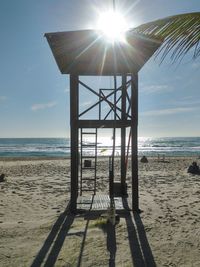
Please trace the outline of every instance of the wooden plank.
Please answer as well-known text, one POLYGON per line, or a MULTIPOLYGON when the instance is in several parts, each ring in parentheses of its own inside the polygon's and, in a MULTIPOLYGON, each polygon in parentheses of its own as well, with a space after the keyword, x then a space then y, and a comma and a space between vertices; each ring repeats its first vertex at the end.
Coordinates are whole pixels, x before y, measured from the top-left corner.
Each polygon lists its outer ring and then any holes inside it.
POLYGON ((77 206, 76 202, 78 194, 78 129, 77 125, 78 115, 78 76, 76 75, 70 75, 70 110, 71 138, 70 137, 71 143, 71 193, 70 208, 71 212, 76 212, 76 208, 77 206))
POLYGON ((113 120, 79 120, 78 123, 78 127, 81 128, 114 128, 112 127, 116 126, 116 128, 126 127, 130 127, 131 125, 131 120, 117 120, 116 122, 113 120))
POLYGON ((138 154, 137 156, 138 150, 137 142, 138 130, 138 81, 138 74, 132 74, 132 78, 131 95, 131 112, 133 120, 131 126, 131 141, 132 139, 131 146, 131 151, 132 157, 131 157, 132 177, 132 210, 138 212, 139 210, 139 201, 138 182, 138 154))
MULTIPOLYGON (((126 174, 126 129, 127 128, 123 127, 121 129, 121 189, 123 194, 127 193, 125 192, 126 174)), ((121 118, 122 120, 126 120, 126 75, 123 75, 122 78, 122 100, 121 104, 122 108, 122 114, 121 118)))
MULTIPOLYGON (((83 196, 79 196, 77 200, 77 208, 80 209, 95 211, 105 211, 105 213, 110 206, 110 199, 109 195, 105 194, 98 194, 93 196, 89 195, 83 196)), ((121 197, 115 197, 114 199, 115 205, 115 209, 119 211, 122 210, 120 211, 124 210, 123 203, 123 201, 121 197)))
POLYGON ((156 37, 146 39, 141 35, 132 33, 131 31, 127 31, 126 36, 126 42, 119 45, 112 46, 112 43, 109 47, 108 44, 104 39, 101 33, 95 30, 84 30, 80 31, 59 32, 51 33, 46 33, 45 36, 46 37, 61 73, 66 74, 93 75, 108 75, 130 73, 133 71, 138 72, 149 58, 150 58, 160 45, 162 40, 156 40, 156 37))

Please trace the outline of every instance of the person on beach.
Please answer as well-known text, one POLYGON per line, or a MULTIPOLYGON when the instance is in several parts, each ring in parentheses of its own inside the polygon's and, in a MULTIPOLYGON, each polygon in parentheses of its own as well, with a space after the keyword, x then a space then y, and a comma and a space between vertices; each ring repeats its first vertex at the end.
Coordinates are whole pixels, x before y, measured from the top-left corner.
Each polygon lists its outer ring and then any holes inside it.
POLYGON ((197 162, 193 162, 192 165, 190 165, 188 169, 188 173, 195 174, 200 174, 200 170, 198 164, 197 166, 197 162))
POLYGON ((1 174, 0 177, 0 182, 5 182, 5 174, 1 174))
POLYGON ((148 163, 148 160, 146 156, 144 156, 141 158, 141 162, 144 163, 148 163))

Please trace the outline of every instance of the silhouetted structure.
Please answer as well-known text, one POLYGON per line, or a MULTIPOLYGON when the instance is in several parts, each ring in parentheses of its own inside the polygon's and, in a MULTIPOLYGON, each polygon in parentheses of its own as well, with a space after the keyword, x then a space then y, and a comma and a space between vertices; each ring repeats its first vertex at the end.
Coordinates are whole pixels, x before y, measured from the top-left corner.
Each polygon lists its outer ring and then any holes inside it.
MULTIPOLYGON (((130 129, 129 142, 131 146, 132 190, 132 207, 134 211, 139 211, 138 174, 137 138, 138 112, 138 72, 161 44, 157 39, 147 39, 140 35, 131 34, 131 32, 127 32, 126 37, 126 42, 110 44, 106 42, 99 32, 92 30, 49 33, 45 34, 61 73, 70 75, 70 107, 71 129, 71 196, 70 207, 72 212, 76 212, 78 195, 86 191, 91 191, 94 195, 96 191, 97 130, 100 128, 120 129, 121 133, 121 195, 126 197, 126 173, 128 154, 126 151, 126 133, 128 128, 130 129), (82 75, 89 76, 115 76, 114 88, 99 88, 98 92, 80 80, 82 75), (98 101, 80 113, 79 93, 80 87, 85 89, 98 97, 98 101), (87 145, 83 141, 85 135, 89 135, 94 137, 94 141, 93 148, 94 152, 91 158, 93 165, 86 161, 89 157, 84 155, 84 147, 87 145), (83 188, 83 180, 89 179, 84 177, 84 172, 85 168, 94 171, 93 179, 89 182, 94 184, 93 189, 83 188), (88 119, 85 115, 97 106, 99 113, 95 119, 88 119), (107 114, 103 114, 102 103, 109 105, 110 109, 107 114), (80 152, 80 176, 78 169, 79 153, 80 152), (115 119, 108 119, 111 112, 115 119), (109 100, 112 95, 114 100, 109 100), (88 164, 86 168, 83 162, 88 164), (79 138, 80 140, 80 151, 79 149, 79 138)), ((110 191, 114 190, 114 178, 111 174, 110 179, 110 191)))

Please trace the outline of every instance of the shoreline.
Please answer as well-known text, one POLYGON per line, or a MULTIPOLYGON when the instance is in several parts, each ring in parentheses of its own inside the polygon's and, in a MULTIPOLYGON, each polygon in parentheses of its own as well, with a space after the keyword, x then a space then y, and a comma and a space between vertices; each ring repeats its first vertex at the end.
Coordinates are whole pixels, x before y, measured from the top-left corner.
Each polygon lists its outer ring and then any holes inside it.
MULTIPOLYGON (((70 160, 70 156, 63 156, 65 157, 59 156, 58 157, 52 156, 29 156, 25 157, 19 156, 6 156, 8 157, 2 156, 4 157, 0 157, 0 161, 31 161, 54 160, 60 161, 58 160, 70 160)), ((200 156, 198 155, 193 155, 187 156, 189 155, 173 156, 167 155, 164 153, 160 154, 159 154, 160 156, 165 155, 165 159, 179 159, 183 158, 184 159, 189 158, 193 159, 200 160, 200 156)), ((105 159, 110 157, 110 155, 105 155, 101 156, 97 156, 97 159, 101 159, 99 160, 105 159)), ((158 159, 158 155, 158 154, 156 155, 146 156, 147 158, 152 159, 158 159)), ((138 156, 138 163, 142 157, 142 155, 138 156)), ((115 156, 116 159, 120 159, 120 156, 115 156)), ((129 156, 129 160, 131 158, 130 154, 129 156)))

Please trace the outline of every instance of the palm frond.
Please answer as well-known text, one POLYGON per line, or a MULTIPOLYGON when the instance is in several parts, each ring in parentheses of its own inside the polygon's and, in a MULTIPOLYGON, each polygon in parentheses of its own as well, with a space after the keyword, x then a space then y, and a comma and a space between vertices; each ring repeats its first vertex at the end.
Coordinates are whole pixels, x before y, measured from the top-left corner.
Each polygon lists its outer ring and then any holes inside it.
POLYGON ((161 63, 166 56, 170 53, 172 61, 176 61, 182 58, 193 48, 193 58, 195 59, 200 56, 200 12, 195 13, 189 13, 172 16, 161 19, 144 24, 141 25, 131 30, 132 33, 142 34, 148 38, 157 38, 164 41, 163 43, 159 50, 158 49, 157 55, 161 55, 161 63))

